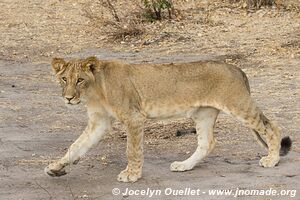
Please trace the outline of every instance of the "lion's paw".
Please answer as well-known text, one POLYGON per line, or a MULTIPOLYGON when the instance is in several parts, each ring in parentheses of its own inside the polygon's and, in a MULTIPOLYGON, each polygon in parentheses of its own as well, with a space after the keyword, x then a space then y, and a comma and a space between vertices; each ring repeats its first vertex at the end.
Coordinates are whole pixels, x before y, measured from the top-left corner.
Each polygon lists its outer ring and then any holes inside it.
POLYGON ((59 163, 51 163, 51 164, 47 166, 44 170, 45 174, 46 174, 52 177, 57 177, 62 176, 67 174, 67 173, 64 168, 65 166, 59 163))
POLYGON ((259 162, 259 165, 263 167, 273 167, 277 165, 279 161, 279 157, 277 160, 275 157, 275 159, 271 157, 267 156, 266 157, 262 157, 259 162))
POLYGON ((130 172, 130 171, 126 169, 127 170, 123 170, 118 176, 117 180, 121 182, 136 182, 140 177, 141 179, 141 173, 136 173, 130 172))
POLYGON ((183 162, 180 162, 177 161, 173 162, 170 166, 170 170, 173 171, 177 172, 181 172, 185 171, 190 170, 194 167, 190 166, 188 166, 187 163, 183 162))

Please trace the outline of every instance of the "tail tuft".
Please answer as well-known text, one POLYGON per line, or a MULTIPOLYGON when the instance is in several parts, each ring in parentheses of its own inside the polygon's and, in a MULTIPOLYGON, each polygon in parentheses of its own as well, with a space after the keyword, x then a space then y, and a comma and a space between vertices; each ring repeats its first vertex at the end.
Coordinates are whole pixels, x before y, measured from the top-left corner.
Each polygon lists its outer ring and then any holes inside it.
POLYGON ((284 156, 288 154, 288 153, 291 149, 292 145, 292 141, 289 136, 285 137, 281 140, 280 156, 284 156))

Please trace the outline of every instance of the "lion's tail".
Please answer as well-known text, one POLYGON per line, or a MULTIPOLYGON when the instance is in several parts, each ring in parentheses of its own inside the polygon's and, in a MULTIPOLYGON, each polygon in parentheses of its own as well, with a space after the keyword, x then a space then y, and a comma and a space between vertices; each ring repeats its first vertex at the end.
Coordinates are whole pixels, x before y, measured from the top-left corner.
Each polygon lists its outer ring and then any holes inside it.
MULTIPOLYGON (((292 141, 289 136, 285 136, 287 137, 282 138, 281 142, 280 151, 280 156, 284 156, 288 154, 291 149, 292 145, 292 141)), ((256 139, 259 143, 260 144, 267 149, 268 149, 268 145, 267 144, 260 135, 257 131, 253 130, 254 134, 254 135, 256 139)))

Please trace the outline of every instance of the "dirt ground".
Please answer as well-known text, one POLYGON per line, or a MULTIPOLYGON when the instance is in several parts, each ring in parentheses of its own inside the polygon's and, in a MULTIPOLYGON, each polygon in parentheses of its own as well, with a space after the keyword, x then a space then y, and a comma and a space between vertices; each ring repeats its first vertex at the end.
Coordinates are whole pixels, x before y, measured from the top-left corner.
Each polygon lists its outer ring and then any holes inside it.
MULTIPOLYGON (((176 1, 175 8, 180 9, 180 16, 171 20, 164 20, 156 23, 144 22, 136 25, 143 29, 142 35, 125 37, 121 39, 113 39, 116 29, 108 23, 112 18, 108 10, 97 1, 79 0, 51 0, 47 1, 35 0, 26 1, 14 0, 1 0, 0 5, 0 138, 0 199, 24 200, 33 199, 148 199, 151 197, 120 195, 112 196, 112 188, 118 188, 123 192, 127 189, 158 189, 163 190, 167 188, 179 189, 192 188, 207 192, 211 189, 262 189, 291 190, 300 188, 300 147, 299 143, 300 105, 299 87, 300 75, 300 13, 296 3, 252 11, 243 8, 241 4, 231 4, 227 1, 176 1), (182 119, 164 122, 158 121, 147 121, 145 129, 145 162, 142 179, 133 184, 119 183, 116 179, 118 173, 126 167, 126 136, 123 125, 116 123, 112 132, 94 148, 75 166, 69 167, 70 175, 58 178, 51 178, 44 175, 43 169, 47 164, 63 155, 68 147, 80 134, 84 128, 87 120, 84 105, 72 110, 66 108, 60 97, 61 91, 52 74, 50 66, 51 58, 56 56, 65 58, 84 57, 94 55, 102 59, 118 59, 131 63, 150 62, 148 63, 185 62, 199 60, 220 60, 237 65, 245 71, 249 78, 253 97, 268 117, 277 121, 281 128, 282 136, 290 135, 293 141, 293 149, 289 155, 281 159, 279 166, 269 169, 259 167, 258 162, 261 156, 267 153, 254 140, 250 131, 235 119, 222 113, 217 120, 215 135, 218 141, 215 151, 196 168, 190 172, 176 173, 169 171, 169 165, 176 160, 183 160, 191 155, 196 147, 196 136, 192 134, 176 137, 176 130, 193 127, 193 122, 187 119, 182 119)), ((124 24, 131 18, 138 7, 136 3, 121 1, 113 1, 124 24)), ((199 196, 156 196, 151 199, 233 199, 233 196, 211 196, 203 193, 199 196)), ((239 196, 240 199, 300 199, 298 192, 295 197, 285 196, 239 196)))

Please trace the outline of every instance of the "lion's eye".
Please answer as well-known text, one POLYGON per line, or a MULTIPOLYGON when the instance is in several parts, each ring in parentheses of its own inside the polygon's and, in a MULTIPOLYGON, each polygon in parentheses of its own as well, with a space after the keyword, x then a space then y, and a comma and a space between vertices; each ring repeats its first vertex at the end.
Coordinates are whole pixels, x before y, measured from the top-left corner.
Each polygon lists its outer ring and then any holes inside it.
POLYGON ((67 78, 66 77, 62 77, 62 80, 65 82, 67 82, 67 78))
POLYGON ((84 79, 82 78, 78 78, 77 83, 78 84, 84 81, 84 79))

